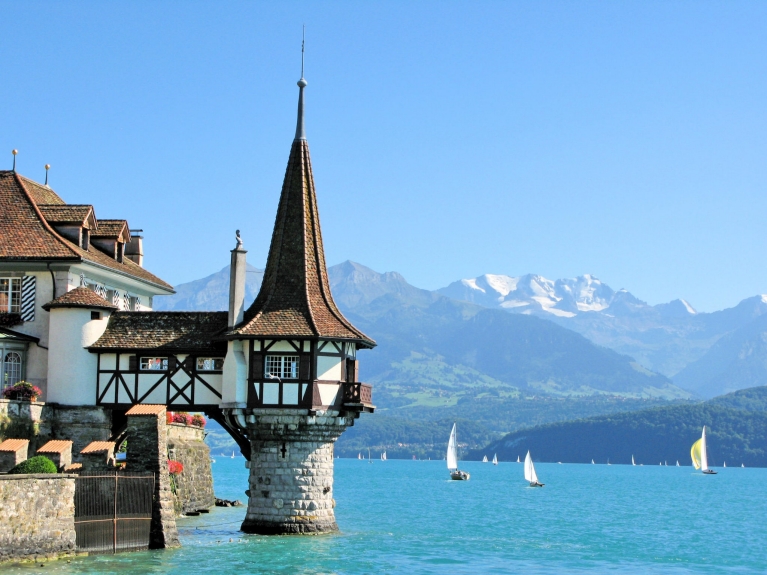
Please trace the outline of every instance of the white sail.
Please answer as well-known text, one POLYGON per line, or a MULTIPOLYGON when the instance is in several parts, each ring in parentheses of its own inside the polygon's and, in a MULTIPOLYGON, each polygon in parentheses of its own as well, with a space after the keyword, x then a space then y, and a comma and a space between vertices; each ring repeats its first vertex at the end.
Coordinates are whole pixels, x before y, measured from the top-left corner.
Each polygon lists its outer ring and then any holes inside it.
POLYGON ((595 465, 595 462, 593 458, 591 461, 592 466, 594 463, 595 465))
POLYGON ((362 458, 361 453, 358 453, 358 460, 361 460, 362 458))
POLYGON ((483 458, 482 462, 484 463, 488 462, 487 456, 485 456, 487 455, 483 456, 483 458))
POLYGON ((706 433, 705 425, 702 432, 700 457, 701 463, 701 470, 705 472, 709 469, 707 459, 706 433))
POLYGON ((498 463, 497 454, 494 454, 492 462, 495 465, 499 464, 498 463))
POLYGON ((518 455, 517 462, 518 463, 520 463, 520 458, 518 455))
POLYGON ((680 465, 678 459, 676 462, 676 466, 679 467, 680 465))
POLYGON ((631 458, 632 464, 632 466, 635 466, 636 465, 635 462, 633 454, 632 454, 631 458))
POLYGON ((723 467, 726 468, 726 462, 723 462, 723 467))
POLYGON ((538 479, 533 463, 531 456, 528 450, 524 463, 524 474, 525 480, 531 483, 538 483, 538 479))
POLYGON ((447 469, 458 469, 457 460, 456 431, 456 426, 454 423, 449 439, 446 458, 447 462, 447 469))

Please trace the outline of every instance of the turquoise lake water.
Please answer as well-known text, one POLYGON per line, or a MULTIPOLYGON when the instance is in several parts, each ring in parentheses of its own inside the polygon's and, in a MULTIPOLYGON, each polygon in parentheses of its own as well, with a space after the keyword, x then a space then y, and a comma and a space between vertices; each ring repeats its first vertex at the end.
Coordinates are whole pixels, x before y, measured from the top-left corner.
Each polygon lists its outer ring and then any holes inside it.
MULTIPOLYGON (((449 481, 443 461, 378 461, 336 460, 335 480, 336 515, 342 534, 300 537, 265 537, 240 534, 238 530, 245 508, 217 508, 207 515, 178 520, 183 549, 80 558, 46 564, 44 568, 30 566, 6 569, 5 573, 56 573, 175 574, 179 573, 330 574, 400 573, 417 574, 521 573, 530 574, 634 573, 723 573, 746 574, 767 572, 767 469, 721 468, 717 476, 704 476, 690 467, 553 464, 535 464, 545 488, 529 488, 522 478, 522 464, 502 463, 497 466, 475 462, 461 463, 471 474, 470 482, 449 481)), ((217 460, 213 466, 217 497, 245 499, 247 472, 243 458, 217 460)))

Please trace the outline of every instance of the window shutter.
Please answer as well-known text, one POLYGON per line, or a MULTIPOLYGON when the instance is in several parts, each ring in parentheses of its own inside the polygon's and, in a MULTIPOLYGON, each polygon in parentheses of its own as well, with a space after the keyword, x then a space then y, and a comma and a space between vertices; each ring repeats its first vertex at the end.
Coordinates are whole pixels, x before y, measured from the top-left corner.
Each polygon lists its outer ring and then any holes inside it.
POLYGON ((300 361, 299 376, 301 380, 306 380, 310 379, 311 375, 311 356, 307 354, 302 354, 300 357, 300 361))
POLYGON ((21 294, 21 305, 20 307, 22 320, 26 322, 34 321, 35 317, 36 280, 36 276, 28 276, 24 275, 22 279, 21 294))
POLYGON ((129 368, 128 368, 130 372, 134 372, 137 371, 137 356, 133 355, 132 355, 128 357, 129 361, 129 368))
POLYGON ((255 380, 259 380, 263 379, 263 374, 264 370, 263 365, 263 358, 262 354, 258 353, 253 353, 252 355, 251 366, 252 370, 251 375, 251 379, 255 380))
POLYGON ((359 360, 347 360, 347 370, 348 374, 347 381, 352 382, 359 382, 359 360))

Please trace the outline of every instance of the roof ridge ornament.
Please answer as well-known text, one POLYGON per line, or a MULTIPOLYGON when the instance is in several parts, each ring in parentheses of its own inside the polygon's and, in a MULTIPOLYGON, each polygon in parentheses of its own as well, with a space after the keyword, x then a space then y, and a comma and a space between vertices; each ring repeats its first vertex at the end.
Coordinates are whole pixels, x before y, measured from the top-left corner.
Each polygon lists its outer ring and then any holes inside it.
POLYGON ((304 106, 303 93, 304 89, 308 84, 304 77, 304 66, 305 44, 305 26, 304 24, 302 39, 301 77, 297 83, 299 87, 299 95, 296 133, 295 140, 306 140, 306 136, 304 124, 304 106))

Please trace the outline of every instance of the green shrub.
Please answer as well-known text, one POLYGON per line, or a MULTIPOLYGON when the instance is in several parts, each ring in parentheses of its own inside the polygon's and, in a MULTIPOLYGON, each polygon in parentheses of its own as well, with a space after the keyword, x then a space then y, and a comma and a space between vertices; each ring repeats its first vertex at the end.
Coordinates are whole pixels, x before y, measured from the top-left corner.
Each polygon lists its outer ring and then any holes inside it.
POLYGON ((58 469, 52 460, 44 456, 35 456, 17 465, 8 472, 11 474, 53 474, 58 473, 58 469))

